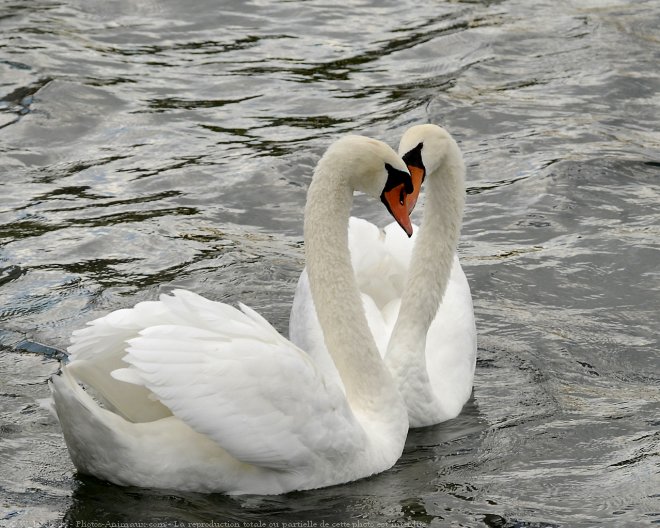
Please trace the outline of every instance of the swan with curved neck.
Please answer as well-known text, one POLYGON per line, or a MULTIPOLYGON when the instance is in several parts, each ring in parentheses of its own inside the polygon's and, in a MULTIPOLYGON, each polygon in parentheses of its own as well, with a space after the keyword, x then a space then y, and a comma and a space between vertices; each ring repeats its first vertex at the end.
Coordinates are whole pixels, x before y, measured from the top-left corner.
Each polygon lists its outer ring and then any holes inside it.
POLYGON ((55 407, 72 460, 79 471, 117 484, 208 492, 272 494, 331 485, 358 479, 390 468, 401 454, 409 426, 405 406, 369 332, 355 281, 347 244, 347 225, 354 190, 362 191, 381 199, 406 232, 412 231, 404 198, 413 189, 405 163, 386 144, 359 136, 347 136, 331 146, 317 165, 308 194, 304 225, 309 280, 326 346, 336 365, 344 389, 327 377, 308 355, 283 337, 254 311, 242 305, 240 310, 182 290, 97 319, 73 335, 69 362, 50 380, 55 407))
MULTIPOLYGON (((412 258, 397 319, 390 338, 385 358, 386 363, 397 382, 408 409, 411 426, 416 427, 434 424, 456 416, 471 394, 476 357, 476 333, 469 286, 455 255, 460 231, 465 200, 464 165, 458 145, 444 129, 434 125, 419 125, 408 130, 401 139, 399 149, 416 180, 426 182, 427 189, 423 223, 413 247, 412 258)), ((414 203, 416 197, 412 195, 410 200, 414 203)))
MULTIPOLYGON (((411 427, 427 426, 456 417, 471 394, 476 358, 476 334, 470 289, 456 254, 465 198, 464 165, 459 147, 447 131, 435 125, 419 125, 409 129, 401 139, 399 150, 411 173, 415 189, 405 200, 410 211, 414 207, 423 180, 427 189, 423 223, 416 236, 410 240, 388 225, 383 234, 374 226, 363 220, 351 219, 349 235, 351 253, 370 329, 406 403, 411 427)), ((334 368, 320 339, 307 277, 303 271, 295 296, 290 321, 290 337, 296 343, 305 347, 332 377, 334 368)))

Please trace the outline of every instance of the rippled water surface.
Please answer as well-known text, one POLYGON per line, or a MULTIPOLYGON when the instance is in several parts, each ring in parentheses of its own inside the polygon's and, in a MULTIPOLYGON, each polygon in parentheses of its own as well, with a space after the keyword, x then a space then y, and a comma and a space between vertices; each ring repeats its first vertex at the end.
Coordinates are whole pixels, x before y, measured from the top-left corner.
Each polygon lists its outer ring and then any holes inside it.
MULTIPOLYGON (((656 2, 603 0, 454 2, 356 1, 335 5, 325 1, 182 2, 177 0, 0 1, 0 526, 66 525, 80 528, 86 522, 326 521, 379 522, 439 526, 538 527, 640 526, 660 523, 659 431, 660 191, 660 5, 656 2), (312 168, 326 146, 343 132, 360 132, 395 144, 408 125, 430 121, 445 125, 460 142, 468 167, 468 204, 459 253, 473 289, 480 344, 473 398, 457 420, 410 433, 404 456, 391 471, 349 485, 276 497, 233 498, 122 488, 75 474, 57 424, 40 404, 71 331, 96 315, 157 296, 159 290, 179 284, 217 300, 247 302, 285 332, 294 285, 303 264, 302 211, 312 168)), ((378 204, 358 199, 356 213, 382 224, 388 220, 378 204)))

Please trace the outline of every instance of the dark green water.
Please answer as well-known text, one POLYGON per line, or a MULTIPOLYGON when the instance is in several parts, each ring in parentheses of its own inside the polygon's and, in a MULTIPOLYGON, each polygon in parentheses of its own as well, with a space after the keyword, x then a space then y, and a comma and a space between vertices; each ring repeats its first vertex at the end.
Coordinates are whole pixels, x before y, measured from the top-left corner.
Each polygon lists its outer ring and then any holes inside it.
MULTIPOLYGON (((26 0, 0 3, 0 526, 96 528, 139 521, 179 524, 262 521, 283 528, 287 522, 350 523, 426 526, 548 527, 641 526, 660 523, 660 370, 658 324, 660 308, 660 37, 660 5, 651 1, 350 2, 339 5, 318 1, 223 2, 26 0), (302 267, 302 210, 313 165, 331 141, 345 132, 360 132, 395 144, 408 125, 431 121, 446 126, 459 141, 467 162, 469 195, 460 252, 473 292, 480 344, 473 398, 458 420, 410 433, 404 456, 391 471, 349 485, 276 497, 231 498, 118 487, 74 474, 58 425, 40 405, 71 331, 97 315, 157 296, 159 289, 179 284, 215 300, 247 303, 285 331, 295 282, 302 267)), ((379 205, 358 199, 356 214, 381 223, 387 220, 379 205)))

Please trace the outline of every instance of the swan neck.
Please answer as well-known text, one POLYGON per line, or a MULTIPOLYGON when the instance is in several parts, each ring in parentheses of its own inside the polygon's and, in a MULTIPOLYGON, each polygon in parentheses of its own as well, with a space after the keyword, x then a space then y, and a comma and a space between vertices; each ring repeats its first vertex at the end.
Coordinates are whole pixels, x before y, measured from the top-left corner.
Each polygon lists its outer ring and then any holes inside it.
POLYGON ((387 355, 388 363, 396 363, 400 356, 407 356, 406 364, 413 365, 409 357, 411 353, 418 355, 419 365, 425 365, 425 344, 427 332, 442 301, 450 276, 459 237, 465 200, 464 165, 460 150, 452 138, 448 143, 446 151, 438 167, 428 174, 426 180, 426 198, 422 226, 414 246, 411 264, 398 318, 394 328, 387 355))
POLYGON ((348 222, 353 199, 353 190, 341 173, 326 166, 322 160, 316 170, 308 192, 304 228, 307 271, 312 295, 327 348, 337 368, 345 388, 347 397, 352 407, 370 411, 385 412, 390 415, 403 408, 403 404, 391 376, 384 365, 368 326, 348 249, 348 222))

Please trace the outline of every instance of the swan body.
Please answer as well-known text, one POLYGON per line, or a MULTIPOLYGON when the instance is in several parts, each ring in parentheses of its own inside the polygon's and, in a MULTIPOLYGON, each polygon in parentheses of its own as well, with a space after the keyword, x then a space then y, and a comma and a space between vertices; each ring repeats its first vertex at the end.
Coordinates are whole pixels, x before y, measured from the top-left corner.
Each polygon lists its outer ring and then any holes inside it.
POLYGON ((381 198, 404 229, 411 228, 402 199, 389 204, 389 197, 412 191, 409 172, 401 159, 386 144, 359 136, 348 136, 333 144, 319 162, 309 189, 305 215, 306 252, 310 286, 328 352, 336 364, 337 379, 329 379, 311 357, 281 335, 257 313, 242 304, 239 309, 182 290, 108 314, 74 333, 69 351, 70 360, 50 382, 54 404, 73 463, 79 471, 117 484, 205 492, 273 494, 338 484, 386 470, 399 458, 409 428, 405 405, 390 374, 380 358, 363 313, 350 262, 346 236, 353 191, 359 190, 381 198))
MULTIPOLYGON (((406 403, 411 427, 427 426, 456 417, 471 395, 476 359, 476 332, 470 288, 456 253, 464 202, 464 166, 458 146, 446 131, 434 125, 422 125, 410 128, 402 137, 399 152, 407 162, 418 192, 424 178, 428 187, 423 225, 408 239, 392 223, 382 231, 367 221, 355 218, 350 219, 349 242, 351 257, 369 326, 381 354, 394 377, 406 403)), ((304 270, 297 285, 290 320, 290 339, 309 352, 330 378, 341 381, 326 350, 310 292, 307 274, 304 270)), ((413 207, 417 197, 413 193, 409 198, 413 207)))

